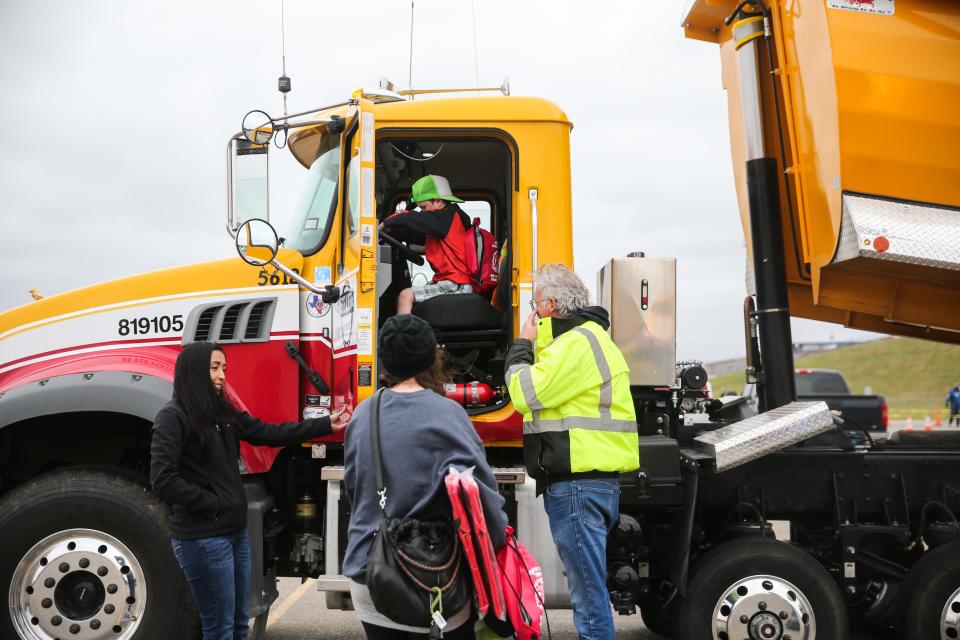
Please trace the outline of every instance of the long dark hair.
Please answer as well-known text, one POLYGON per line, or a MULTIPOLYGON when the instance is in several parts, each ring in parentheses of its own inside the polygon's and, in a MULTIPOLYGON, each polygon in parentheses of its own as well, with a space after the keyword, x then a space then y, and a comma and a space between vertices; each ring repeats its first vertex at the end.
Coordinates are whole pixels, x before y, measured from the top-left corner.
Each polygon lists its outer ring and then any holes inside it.
POLYGON ((213 445, 215 428, 218 424, 223 428, 228 428, 229 422, 236 418, 237 412, 227 395, 226 391, 218 392, 211 381, 210 372, 211 355, 216 351, 223 352, 222 346, 214 342, 202 341, 189 344, 183 349, 176 360, 174 376, 174 398, 187 414, 189 426, 206 451, 213 445))
MULTIPOLYGON (((441 395, 445 395, 445 390, 444 385, 450 382, 450 378, 446 371, 446 361, 443 350, 438 348, 436 358, 432 366, 425 370, 418 373, 413 376, 418 384, 423 387, 431 390, 441 395)), ((399 377, 389 372, 384 364, 380 377, 381 382, 388 387, 392 387, 409 378, 406 377, 399 377)))

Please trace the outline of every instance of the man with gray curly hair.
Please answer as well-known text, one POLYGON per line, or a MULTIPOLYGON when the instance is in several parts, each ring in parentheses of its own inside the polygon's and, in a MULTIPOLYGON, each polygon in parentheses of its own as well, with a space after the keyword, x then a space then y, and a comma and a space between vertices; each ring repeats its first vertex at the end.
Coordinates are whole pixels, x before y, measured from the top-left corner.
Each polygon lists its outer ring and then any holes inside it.
POLYGON ((537 273, 535 277, 535 284, 541 299, 545 304, 543 317, 554 316, 561 318, 567 318, 588 307, 589 303, 589 292, 579 276, 564 265, 557 263, 551 263, 543 266, 537 273))
POLYGON ((589 305, 589 294, 582 280, 563 264, 547 264, 536 273, 532 311, 507 355, 505 376, 513 405, 523 416, 523 452, 526 469, 537 482, 537 494, 544 494, 544 504, 558 551, 566 571, 576 626, 582 640, 612 640, 615 636, 610 601, 606 586, 606 540, 619 516, 619 474, 639 469, 638 434, 626 360, 607 333, 610 318, 603 307, 589 305))

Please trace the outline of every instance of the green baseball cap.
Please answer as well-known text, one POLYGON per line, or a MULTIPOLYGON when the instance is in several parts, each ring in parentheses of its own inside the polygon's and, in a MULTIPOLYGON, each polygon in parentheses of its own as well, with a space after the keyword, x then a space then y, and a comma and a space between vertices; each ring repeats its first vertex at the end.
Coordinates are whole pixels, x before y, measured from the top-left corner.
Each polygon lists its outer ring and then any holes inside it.
POLYGON ((453 195, 448 179, 441 176, 435 175, 426 175, 415 182, 412 186, 412 201, 416 203, 437 199, 437 198, 452 202, 461 203, 465 201, 453 195))

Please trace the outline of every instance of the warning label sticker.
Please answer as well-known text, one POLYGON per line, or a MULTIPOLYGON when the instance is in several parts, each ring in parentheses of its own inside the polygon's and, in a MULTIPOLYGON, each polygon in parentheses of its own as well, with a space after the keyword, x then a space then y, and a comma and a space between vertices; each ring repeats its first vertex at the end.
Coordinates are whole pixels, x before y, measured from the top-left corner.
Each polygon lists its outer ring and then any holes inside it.
POLYGON ((832 9, 839 9, 881 15, 894 15, 895 9, 895 0, 828 0, 828 7, 832 9))
POLYGON ((373 351, 373 333, 371 328, 367 327, 357 329, 357 346, 358 354, 363 355, 372 355, 373 351))
POLYGON ((373 382, 372 377, 372 364, 361 364, 358 369, 358 386, 363 387, 372 386, 373 382))
POLYGON ((324 408, 311 405, 304 407, 303 414, 303 419, 312 419, 330 415, 329 409, 324 408))

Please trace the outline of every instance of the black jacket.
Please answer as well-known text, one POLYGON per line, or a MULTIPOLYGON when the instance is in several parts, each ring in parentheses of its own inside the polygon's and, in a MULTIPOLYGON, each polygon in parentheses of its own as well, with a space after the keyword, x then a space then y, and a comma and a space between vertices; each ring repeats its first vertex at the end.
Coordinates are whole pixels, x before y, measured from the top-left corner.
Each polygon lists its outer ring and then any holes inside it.
POLYGON ((186 413, 174 399, 157 414, 152 430, 150 478, 153 491, 172 507, 171 528, 174 537, 188 539, 230 535, 246 528, 246 497, 239 469, 239 441, 244 440, 252 444, 280 446, 295 444, 332 433, 330 417, 323 417, 296 423, 267 424, 244 412, 239 414, 238 421, 217 429, 215 445, 205 452, 189 425, 186 413))
POLYGON ((456 203, 449 203, 444 209, 435 212, 419 211, 395 214, 383 221, 384 228, 396 239, 415 244, 425 245, 427 235, 442 238, 447 236, 455 216, 459 218, 465 230, 471 228, 471 220, 456 203))

